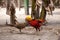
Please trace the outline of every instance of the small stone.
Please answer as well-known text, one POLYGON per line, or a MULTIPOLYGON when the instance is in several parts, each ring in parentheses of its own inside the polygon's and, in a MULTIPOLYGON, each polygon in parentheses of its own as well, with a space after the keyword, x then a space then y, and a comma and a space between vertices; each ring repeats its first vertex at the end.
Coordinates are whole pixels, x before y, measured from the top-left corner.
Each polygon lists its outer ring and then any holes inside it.
POLYGON ((37 39, 40 40, 42 39, 37 39))

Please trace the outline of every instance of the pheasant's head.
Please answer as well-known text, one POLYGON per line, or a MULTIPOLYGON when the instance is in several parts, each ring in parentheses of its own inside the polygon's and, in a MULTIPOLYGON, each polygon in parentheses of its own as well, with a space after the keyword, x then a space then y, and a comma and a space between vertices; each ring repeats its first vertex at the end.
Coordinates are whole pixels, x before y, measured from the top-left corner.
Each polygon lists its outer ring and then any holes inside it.
POLYGON ((30 15, 29 15, 28 16, 27 15, 25 19, 27 20, 25 21, 31 21, 32 19, 30 15))

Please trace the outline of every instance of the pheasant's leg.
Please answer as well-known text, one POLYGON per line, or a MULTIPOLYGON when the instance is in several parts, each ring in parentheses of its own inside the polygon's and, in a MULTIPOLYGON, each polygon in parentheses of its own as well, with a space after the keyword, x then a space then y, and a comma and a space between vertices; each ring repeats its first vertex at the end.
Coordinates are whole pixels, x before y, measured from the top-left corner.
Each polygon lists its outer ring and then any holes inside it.
POLYGON ((21 28, 20 31, 21 33, 21 28))
POLYGON ((37 28, 38 31, 40 31, 40 28, 37 28))
POLYGON ((40 27, 39 30, 40 32, 40 27))
POLYGON ((35 27, 36 31, 38 30, 37 27, 35 27))

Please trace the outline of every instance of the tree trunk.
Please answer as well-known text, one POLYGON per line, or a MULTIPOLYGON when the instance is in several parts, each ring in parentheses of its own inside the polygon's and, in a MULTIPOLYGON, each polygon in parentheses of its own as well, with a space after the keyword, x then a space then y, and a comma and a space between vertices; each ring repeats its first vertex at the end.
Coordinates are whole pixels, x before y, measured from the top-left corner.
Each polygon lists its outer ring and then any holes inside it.
POLYGON ((35 11, 36 5, 36 0, 32 0, 32 10, 31 17, 35 19, 36 19, 35 15, 36 17, 36 9, 35 11))
POLYGON ((42 6, 42 10, 40 15, 40 19, 45 20, 47 19, 45 19, 46 17, 46 11, 44 7, 45 6, 42 6))
POLYGON ((24 0, 24 4, 25 10, 25 14, 29 15, 29 0, 24 0))
POLYGON ((14 1, 13 3, 9 0, 7 0, 7 11, 6 15, 7 13, 10 17, 10 24, 13 25, 15 24, 15 19, 16 21, 15 16, 16 18, 15 14, 15 10, 14 1))
POLYGON ((13 26, 15 23, 15 19, 16 21, 15 17, 16 19, 15 12, 15 8, 12 3, 10 10, 11 12, 10 17, 10 21, 13 26))
POLYGON ((36 11, 36 19, 39 19, 39 12, 40 6, 39 5, 35 5, 37 6, 36 11))
POLYGON ((45 20, 46 20, 46 9, 44 8, 48 7, 51 2, 49 1, 51 0, 42 0, 43 2, 42 6, 42 10, 40 15, 40 19, 45 20))
POLYGON ((7 0, 7 6, 6 10, 7 8, 6 14, 9 15, 10 15, 10 0, 7 0))
POLYGON ((2 0, 0 0, 0 7, 2 4, 2 0))
POLYGON ((21 2, 20 4, 21 0, 18 0, 18 6, 20 11, 21 2))

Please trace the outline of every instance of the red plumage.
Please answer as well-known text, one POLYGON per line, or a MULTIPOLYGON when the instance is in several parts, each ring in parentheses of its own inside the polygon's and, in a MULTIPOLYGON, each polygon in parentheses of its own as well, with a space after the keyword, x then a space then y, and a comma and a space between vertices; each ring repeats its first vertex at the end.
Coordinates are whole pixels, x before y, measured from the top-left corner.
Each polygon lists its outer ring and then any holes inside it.
POLYGON ((40 26, 41 28, 42 21, 36 20, 35 19, 30 21, 29 20, 29 24, 37 30, 41 31, 40 30, 40 26))

